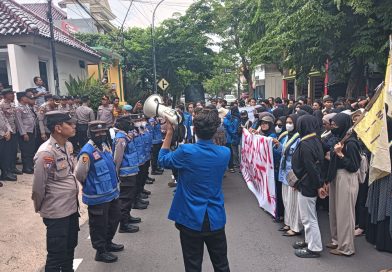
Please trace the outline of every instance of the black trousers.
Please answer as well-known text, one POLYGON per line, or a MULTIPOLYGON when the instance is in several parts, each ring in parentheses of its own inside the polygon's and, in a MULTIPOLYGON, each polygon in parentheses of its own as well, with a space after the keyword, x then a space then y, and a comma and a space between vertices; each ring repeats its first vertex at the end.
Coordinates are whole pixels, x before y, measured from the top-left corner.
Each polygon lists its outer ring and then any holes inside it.
POLYGON ((21 156, 23 168, 23 170, 29 170, 33 169, 33 160, 35 153, 35 141, 36 143, 35 134, 33 133, 28 133, 29 140, 28 141, 24 141, 23 136, 19 136, 19 147, 21 152, 21 156))
POLYGON ((7 141, 3 138, 4 139, 0 139, 0 168, 2 176, 6 175, 7 171, 7 166, 8 168, 6 161, 6 157, 4 151, 5 147, 7 143, 7 141))
POLYGON ((151 165, 152 171, 156 171, 157 170, 159 166, 158 165, 158 157, 160 149, 161 149, 162 143, 158 144, 153 144, 152 148, 151 161, 151 165))
POLYGON ((92 205, 88 206, 89 224, 91 242, 94 249, 101 253, 106 251, 106 246, 111 243, 114 236, 117 230, 119 224, 120 218, 120 203, 119 199, 115 199, 110 202, 100 204, 96 205, 92 205))
MULTIPOLYGON (((277 199, 276 212, 276 219, 279 219, 284 216, 284 207, 282 195, 282 183, 276 178, 275 178, 275 182, 276 194, 275 194, 277 199)), ((277 177, 278 177, 278 173, 275 173, 275 177, 277 177)))
POLYGON ((367 207, 366 209, 366 204, 368 193, 369 188, 368 183, 368 179, 366 179, 365 183, 359 185, 359 190, 356 204, 355 209, 356 223, 361 229, 366 230, 368 211, 367 207))
POLYGON ((88 128, 88 124, 77 124, 76 129, 77 129, 76 132, 77 141, 78 143, 80 148, 81 148, 87 143, 89 139, 87 135, 88 128))
POLYGON ((16 168, 16 161, 18 142, 18 134, 11 134, 11 137, 9 141, 6 141, 6 143, 4 149, 4 155, 6 159, 5 163, 5 170, 6 172, 10 172, 16 168))
POLYGON ((134 176, 124 177, 120 177, 120 194, 121 224, 127 224, 129 220, 132 206, 135 203, 137 194, 137 177, 136 175, 134 176))
POLYGON ((145 186, 148 175, 148 170, 150 165, 150 161, 148 161, 146 162, 140 166, 139 167, 139 171, 136 177, 137 181, 137 195, 138 195, 143 192, 144 186, 145 186))
POLYGON ((66 217, 57 219, 52 219, 44 218, 43 221, 47 228, 47 258, 45 268, 45 272, 68 272, 73 271, 73 267, 74 251, 76 247, 78 242, 79 220, 79 216, 78 212, 66 217))
POLYGON ((227 146, 230 150, 230 158, 228 168, 230 169, 234 168, 233 153, 231 142, 230 145, 228 142, 226 145, 226 148, 227 146))
POLYGON ((197 232, 176 224, 176 226, 180 231, 180 237, 185 268, 185 272, 198 272, 202 271, 202 266, 204 250, 204 244, 206 244, 210 257, 215 272, 230 272, 227 254, 227 244, 225 230, 223 229, 216 231, 197 232))

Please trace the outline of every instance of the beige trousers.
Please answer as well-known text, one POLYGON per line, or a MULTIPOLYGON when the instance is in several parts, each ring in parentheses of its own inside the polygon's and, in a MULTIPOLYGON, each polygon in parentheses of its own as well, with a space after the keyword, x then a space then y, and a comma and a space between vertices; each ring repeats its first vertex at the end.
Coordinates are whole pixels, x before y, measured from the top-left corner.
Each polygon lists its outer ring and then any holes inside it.
POLYGON ((331 235, 333 243, 338 245, 337 250, 346 255, 351 255, 355 253, 354 241, 355 219, 355 208, 359 187, 358 173, 351 173, 343 169, 339 169, 334 181, 330 183, 329 196, 329 214, 331 235))

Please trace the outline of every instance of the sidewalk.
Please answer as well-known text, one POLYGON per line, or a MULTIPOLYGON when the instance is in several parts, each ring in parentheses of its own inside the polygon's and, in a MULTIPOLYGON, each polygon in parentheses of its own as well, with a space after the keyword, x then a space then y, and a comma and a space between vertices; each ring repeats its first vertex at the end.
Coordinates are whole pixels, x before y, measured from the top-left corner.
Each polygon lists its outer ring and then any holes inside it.
MULTIPOLYGON (((32 175, 25 174, 18 177, 18 182, 3 182, 4 186, 0 188, 0 257, 0 271, 5 271, 9 272, 16 271, 22 271, 26 272, 33 271, 37 271, 44 266, 46 255, 46 229, 40 216, 34 212, 33 203, 31 199, 32 181, 32 175)), ((80 226, 86 221, 87 215, 85 205, 81 204, 81 212, 80 226)))

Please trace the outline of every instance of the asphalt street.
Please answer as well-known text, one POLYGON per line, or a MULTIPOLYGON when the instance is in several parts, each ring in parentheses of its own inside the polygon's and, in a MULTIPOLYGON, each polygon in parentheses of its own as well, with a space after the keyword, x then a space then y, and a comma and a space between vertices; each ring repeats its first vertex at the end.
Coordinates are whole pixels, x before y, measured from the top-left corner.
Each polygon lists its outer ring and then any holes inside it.
MULTIPOLYGON (((258 207, 256 199, 246 186, 240 174, 227 173, 223 183, 227 216, 226 234, 228 242, 228 255, 231 271, 262 271, 345 272, 357 271, 372 272, 385 268, 392 268, 392 254, 379 252, 362 237, 356 239, 356 254, 351 257, 342 257, 331 255, 326 248, 319 259, 301 259, 295 256, 291 244, 302 237, 283 237, 281 232, 276 231, 281 226, 273 222, 271 216, 258 207)), ((150 205, 147 210, 134 210, 132 215, 142 217, 142 222, 138 233, 127 234, 117 233, 113 242, 125 244, 125 250, 117 254, 119 258, 118 263, 108 264, 100 263, 94 261, 95 252, 92 248, 89 238, 88 223, 82 226, 79 236, 79 243, 75 256, 77 266, 77 272, 93 272, 121 271, 154 272, 152 271, 169 272, 184 271, 178 231, 174 226, 173 222, 168 220, 167 216, 173 195, 173 189, 168 187, 167 183, 171 177, 166 169, 164 176, 155 176, 156 182, 152 185, 146 185, 146 189, 151 190, 150 205)), ((328 220, 326 211, 321 211, 319 215, 324 246, 329 240, 328 220)), ((203 264, 203 271, 209 272, 213 269, 206 249, 203 264)))

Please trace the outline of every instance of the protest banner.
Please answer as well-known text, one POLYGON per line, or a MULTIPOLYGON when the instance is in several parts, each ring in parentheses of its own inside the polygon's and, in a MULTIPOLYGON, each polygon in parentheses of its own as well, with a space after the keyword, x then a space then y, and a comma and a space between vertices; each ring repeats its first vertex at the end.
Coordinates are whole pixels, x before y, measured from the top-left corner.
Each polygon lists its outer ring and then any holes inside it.
POLYGON ((276 209, 276 198, 275 191, 273 151, 273 143, 272 138, 252 134, 244 128, 243 133, 241 155, 241 172, 248 187, 256 197, 260 207, 275 217, 276 209))

